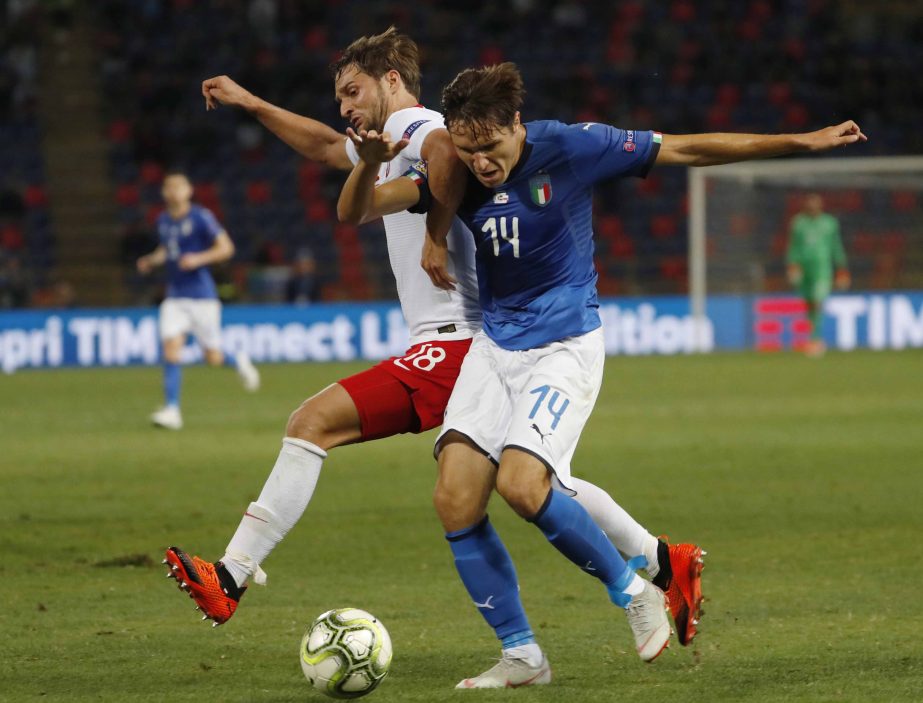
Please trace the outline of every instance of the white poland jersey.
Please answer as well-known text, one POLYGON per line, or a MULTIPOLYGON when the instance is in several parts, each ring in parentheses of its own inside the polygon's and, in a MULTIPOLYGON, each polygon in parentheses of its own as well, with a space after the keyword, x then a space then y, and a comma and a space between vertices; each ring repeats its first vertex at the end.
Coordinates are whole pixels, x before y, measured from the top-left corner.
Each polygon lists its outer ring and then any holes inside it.
MULTIPOLYGON (((419 264, 425 235, 425 215, 405 211, 383 217, 391 266, 395 277, 402 312, 409 329, 411 346, 424 341, 465 339, 474 335, 481 327, 481 316, 478 299, 473 237, 463 223, 456 217, 449 233, 449 272, 457 280, 455 292, 437 289, 419 264), (454 331, 437 332, 454 326, 454 331)), ((422 146, 429 132, 445 127, 440 113, 419 106, 398 110, 388 118, 383 129, 394 142, 406 137, 410 143, 395 159, 381 165, 376 186, 402 176, 413 163, 421 159, 422 146)), ((359 161, 354 144, 346 139, 347 154, 354 164, 359 161)))

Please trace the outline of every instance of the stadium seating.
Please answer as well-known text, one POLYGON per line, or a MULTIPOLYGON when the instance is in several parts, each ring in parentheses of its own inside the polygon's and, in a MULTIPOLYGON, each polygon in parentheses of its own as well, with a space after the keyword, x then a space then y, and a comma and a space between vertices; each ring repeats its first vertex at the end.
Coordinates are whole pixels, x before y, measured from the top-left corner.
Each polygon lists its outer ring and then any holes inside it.
POLYGON ((41 153, 41 131, 36 118, 38 51, 40 41, 41 11, 24 3, 17 7, 10 7, 0 12, 0 24, 3 28, 0 38, 0 308, 29 305, 36 289, 47 284, 50 270, 53 264, 53 238, 48 209, 48 199, 41 153))
MULTIPOLYGON (((781 3, 769 0, 693 2, 689 0, 602 2, 518 2, 509 6, 420 3, 406 5, 370 0, 359 16, 339 0, 313 3, 265 2, 271 12, 238 12, 219 1, 134 3, 104 0, 93 4, 100 91, 106 102, 110 171, 121 222, 150 222, 159 204, 159 186, 165 167, 187 167, 197 187, 197 200, 216 210, 238 243, 238 261, 247 266, 260 241, 273 240, 290 259, 299 246, 309 246, 324 265, 319 273, 330 290, 347 289, 339 242, 326 238, 335 217, 333 206, 343 177, 301 159, 246 115, 229 109, 206 114, 198 88, 201 79, 224 72, 267 99, 335 126, 341 124, 327 67, 338 49, 360 34, 378 31, 392 23, 411 33, 423 48, 423 103, 438 107, 441 86, 463 66, 512 59, 522 68, 528 90, 523 119, 552 117, 567 121, 591 120, 676 133, 716 130, 785 131, 811 129, 852 115, 874 136, 863 154, 921 152, 923 144, 911 107, 923 101, 915 70, 923 61, 923 21, 916 15, 889 17, 886 10, 871 13, 862 2, 781 3)), ((663 169, 643 182, 604 185, 597 205, 600 271, 615 278, 632 256, 633 290, 682 292, 686 285, 675 262, 686 255, 685 175, 681 169, 663 169)), ((19 224, 30 264, 41 269, 53 261, 37 128, 31 102, 5 100, 0 79, 0 185, 11 183, 28 198, 28 216, 19 224)), ((370 225, 358 235, 371 297, 394 296, 380 225, 370 225)), ((867 206, 856 193, 830 206, 859 217, 867 206)), ((35 41, 38 20, 29 15, 17 19, 30 31, 18 31, 19 42, 35 41)), ((894 208, 916 208, 914 193, 894 193, 894 208)), ((18 75, 17 95, 27 94, 30 75, 18 75)), ((13 74, 9 59, 0 64, 0 76, 13 74)))

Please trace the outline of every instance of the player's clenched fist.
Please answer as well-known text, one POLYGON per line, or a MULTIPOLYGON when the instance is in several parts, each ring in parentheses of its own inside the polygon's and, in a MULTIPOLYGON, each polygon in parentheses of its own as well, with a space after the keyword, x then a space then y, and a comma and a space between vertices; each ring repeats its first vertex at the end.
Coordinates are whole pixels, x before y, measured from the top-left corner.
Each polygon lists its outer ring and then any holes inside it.
POLYGON ((206 79, 202 84, 202 93, 205 99, 207 110, 216 109, 219 104, 235 106, 248 109, 255 97, 226 75, 206 79))
POLYGON ((822 151, 854 143, 867 141, 867 137, 862 132, 858 124, 851 120, 849 120, 838 125, 832 126, 806 134, 808 150, 813 151, 822 151))

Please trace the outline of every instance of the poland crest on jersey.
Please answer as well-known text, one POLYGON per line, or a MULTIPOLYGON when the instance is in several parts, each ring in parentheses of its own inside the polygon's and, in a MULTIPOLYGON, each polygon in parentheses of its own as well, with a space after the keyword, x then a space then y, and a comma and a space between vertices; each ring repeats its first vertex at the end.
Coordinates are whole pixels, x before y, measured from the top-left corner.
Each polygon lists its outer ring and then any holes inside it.
POLYGON ((530 179, 529 184, 532 201, 537 205, 543 207, 549 203, 552 197, 552 188, 549 174, 541 172, 530 179))

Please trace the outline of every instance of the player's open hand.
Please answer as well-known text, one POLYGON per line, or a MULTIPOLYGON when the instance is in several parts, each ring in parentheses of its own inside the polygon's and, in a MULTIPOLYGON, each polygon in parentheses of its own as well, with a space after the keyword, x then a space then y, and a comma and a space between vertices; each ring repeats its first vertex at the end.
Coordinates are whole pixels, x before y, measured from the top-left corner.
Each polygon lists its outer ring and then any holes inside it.
POLYGON ((361 130, 357 133, 350 127, 346 131, 348 137, 355 146, 359 157, 365 162, 373 165, 391 161, 409 144, 409 139, 404 138, 396 142, 392 142, 389 132, 378 133, 374 130, 361 130))
POLYGON ((147 275, 152 271, 153 267, 150 260, 147 256, 142 256, 137 259, 136 266, 138 272, 143 275, 147 275))
POLYGON ((862 132, 858 124, 851 120, 832 126, 806 134, 808 151, 823 151, 856 143, 867 141, 867 137, 862 132))
POLYGON ((206 103, 206 110, 216 109, 220 104, 247 108, 255 97, 226 75, 222 75, 202 81, 202 93, 206 103))
POLYGON ((437 243, 428 231, 425 236, 421 260, 421 266, 429 277, 434 286, 443 290, 455 290, 456 279, 448 272, 448 248, 447 239, 444 235, 437 243))

